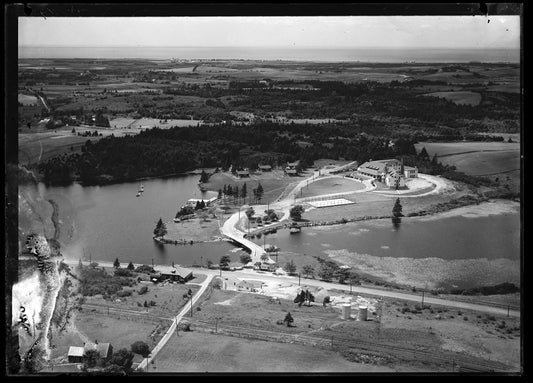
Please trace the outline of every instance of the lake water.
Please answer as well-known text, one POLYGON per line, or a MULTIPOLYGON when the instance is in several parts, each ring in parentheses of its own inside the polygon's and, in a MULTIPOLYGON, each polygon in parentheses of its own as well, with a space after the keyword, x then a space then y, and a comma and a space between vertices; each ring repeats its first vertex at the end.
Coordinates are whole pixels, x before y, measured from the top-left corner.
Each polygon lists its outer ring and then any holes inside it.
POLYGON ((264 242, 278 246, 284 251, 304 253, 312 255, 327 255, 326 251, 346 249, 351 252, 381 257, 438 258, 449 260, 486 258, 491 259, 505 258, 516 260, 520 258, 520 222, 518 214, 511 213, 470 218, 462 216, 456 216, 437 219, 417 218, 403 218, 397 230, 393 226, 391 220, 378 220, 331 226, 306 227, 299 234, 290 234, 286 229, 254 241, 261 244, 264 242))
POLYGON ((413 62, 425 63, 436 62, 443 63, 476 61, 483 62, 520 62, 520 49, 514 49, 377 49, 295 48, 222 47, 204 48, 186 47, 38 47, 20 46, 18 50, 19 58, 71 58, 112 59, 129 58, 169 60, 173 58, 182 59, 229 59, 262 60, 315 61, 330 62, 348 61, 400 63, 405 62, 413 62))
MULTIPOLYGON (((243 250, 228 242, 222 241, 189 245, 156 245, 152 238, 156 221, 161 217, 166 222, 171 221, 179 208, 190 198, 209 198, 217 194, 212 192, 202 193, 198 187, 199 175, 186 175, 178 177, 144 180, 145 191, 140 198, 135 196, 141 182, 132 182, 113 185, 84 187, 76 183, 67 187, 49 187, 39 184, 38 191, 44 199, 53 199, 58 203, 61 226, 60 240, 64 256, 69 259, 77 259, 113 261, 117 258, 122 262, 168 264, 174 263, 183 265, 206 264, 207 260, 218 263, 222 255, 229 255, 232 261, 238 262, 243 250)), ((408 258, 410 267, 418 262, 421 268, 454 266, 457 271, 465 273, 453 283, 466 286, 470 275, 477 270, 471 261, 485 259, 489 264, 487 271, 498 274, 505 264, 508 275, 519 279, 520 245, 520 222, 519 213, 507 213, 492 215, 480 215, 403 218, 401 225, 395 230, 390 220, 379 220, 332 226, 322 226, 303 228, 301 233, 291 235, 287 229, 255 240, 261 246, 264 242, 279 246, 282 252, 324 256, 337 252, 347 252, 350 257, 367 256, 374 262, 403 262, 408 258), (474 271, 463 269, 468 261, 474 271), (433 266, 437 260, 441 266, 433 266)), ((479 277, 476 283, 485 283, 479 277)), ((345 258, 341 263, 350 260, 345 258)))
POLYGON ((47 187, 39 183, 39 192, 44 199, 53 199, 59 204, 59 217, 61 221, 61 232, 60 239, 63 255, 70 259, 87 259, 113 261, 117 258, 122 262, 129 262, 150 264, 153 260, 155 264, 170 264, 174 262, 181 265, 206 264, 208 259, 217 264, 223 254, 228 254, 233 260, 238 261, 238 254, 234 252, 235 246, 225 241, 209 243, 197 243, 193 245, 174 245, 158 246, 152 239, 156 221, 161 217, 166 222, 171 221, 181 206, 190 198, 210 198, 217 195, 212 192, 202 193, 198 187, 199 175, 187 175, 178 177, 146 180, 142 181, 145 190, 140 197, 135 197, 141 182, 134 182, 101 186, 83 186, 76 184, 66 187, 47 187))

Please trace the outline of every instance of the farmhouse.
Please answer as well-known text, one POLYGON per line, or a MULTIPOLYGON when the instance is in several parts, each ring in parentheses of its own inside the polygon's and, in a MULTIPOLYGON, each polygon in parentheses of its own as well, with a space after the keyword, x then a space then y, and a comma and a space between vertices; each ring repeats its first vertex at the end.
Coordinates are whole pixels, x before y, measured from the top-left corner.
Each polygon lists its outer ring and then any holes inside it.
POLYGON ((83 347, 71 346, 70 347, 67 355, 69 363, 83 363, 84 361, 86 352, 93 350, 97 351, 102 361, 108 361, 111 357, 113 353, 113 348, 111 344, 107 343, 99 343, 95 340, 94 344, 91 342, 85 343, 83 347))
POLYGON ((113 347, 108 343, 100 343, 96 340, 95 339, 95 343, 89 342, 84 344, 84 351, 86 352, 90 350, 96 350, 99 354, 102 360, 106 361, 110 359, 113 353, 113 347))

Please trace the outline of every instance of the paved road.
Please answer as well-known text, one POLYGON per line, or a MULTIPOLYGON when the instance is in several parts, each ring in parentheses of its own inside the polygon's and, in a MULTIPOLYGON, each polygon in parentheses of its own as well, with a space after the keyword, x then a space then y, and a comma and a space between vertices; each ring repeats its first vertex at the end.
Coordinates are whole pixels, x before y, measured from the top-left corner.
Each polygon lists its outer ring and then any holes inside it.
POLYGON ((172 335, 176 328, 179 323, 184 316, 189 313, 191 308, 206 290, 215 274, 210 273, 205 280, 201 283, 201 287, 197 292, 192 298, 192 304, 187 303, 180 312, 174 319, 172 324, 166 333, 160 341, 154 348, 151 352, 150 356, 146 358, 138 365, 137 369, 146 369, 146 366, 153 360, 168 341, 172 335))

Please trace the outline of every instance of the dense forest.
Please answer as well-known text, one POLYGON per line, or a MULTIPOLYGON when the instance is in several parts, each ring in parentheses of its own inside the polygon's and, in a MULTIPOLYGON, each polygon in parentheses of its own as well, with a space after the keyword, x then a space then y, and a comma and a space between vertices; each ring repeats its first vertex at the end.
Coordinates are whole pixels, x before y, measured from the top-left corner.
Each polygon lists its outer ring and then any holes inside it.
MULTIPOLYGON (((450 178, 457 178, 456 168, 439 164, 435 158, 430 159, 424 151, 417 156, 414 144, 418 141, 410 136, 399 136, 388 138, 367 135, 342 124, 318 125, 283 125, 272 123, 262 123, 249 126, 236 126, 218 125, 195 127, 176 127, 168 129, 153 128, 134 136, 117 137, 111 136, 103 138, 96 142, 88 141, 83 145, 81 153, 65 154, 53 158, 38 165, 45 182, 51 184, 63 184, 78 180, 85 184, 95 184, 109 182, 119 182, 138 178, 182 173, 201 167, 216 167, 226 170, 231 165, 235 169, 245 168, 254 169, 262 162, 277 166, 283 165, 288 161, 300 160, 303 167, 311 167, 315 160, 322 158, 356 160, 360 163, 373 159, 394 158, 404 158, 406 164, 419 167, 422 172, 433 174, 447 173, 450 178), (304 139, 307 145, 300 145, 304 139)), ((461 180, 468 182, 471 177, 461 176, 461 180)), ((478 185, 483 180, 473 177, 478 185)))

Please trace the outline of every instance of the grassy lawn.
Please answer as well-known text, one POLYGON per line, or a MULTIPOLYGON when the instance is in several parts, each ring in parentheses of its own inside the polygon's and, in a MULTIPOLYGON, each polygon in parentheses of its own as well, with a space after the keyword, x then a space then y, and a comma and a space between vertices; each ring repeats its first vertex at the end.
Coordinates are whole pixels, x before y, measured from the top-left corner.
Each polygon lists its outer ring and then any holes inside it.
POLYGON ((154 338, 151 337, 157 325, 140 321, 135 321, 124 318, 119 319, 100 314, 94 315, 84 315, 80 313, 76 320, 76 327, 92 341, 96 340, 109 343, 113 346, 114 351, 124 348, 130 349, 132 343, 139 341, 145 341, 152 349, 170 326, 170 321, 163 322, 166 327, 158 328, 159 334, 154 338))
POLYGON ((197 332, 180 332, 179 336, 174 335, 158 355, 155 365, 155 369, 148 372, 164 372, 303 372, 393 372, 392 368, 354 363, 345 359, 337 352, 302 345, 278 343, 197 332))
POLYGON ((174 284, 156 285, 150 282, 137 283, 133 288, 127 287, 123 290, 132 291, 132 296, 118 298, 120 302, 116 300, 105 300, 99 295, 91 297, 86 297, 86 303, 100 306, 118 309, 132 310, 141 313, 148 313, 155 317, 171 317, 176 315, 179 311, 188 301, 183 298, 183 294, 187 293, 190 288, 194 294, 200 288, 195 285, 174 284), (157 305, 145 308, 143 303, 146 302, 155 301, 157 305), (148 286, 148 291, 140 296, 139 292, 142 286, 148 286))
MULTIPOLYGON (((272 202, 282 194, 289 184, 295 184, 301 180, 300 176, 295 178, 292 177, 284 176, 281 170, 274 170, 274 171, 257 175, 253 175, 249 178, 237 180, 234 176, 228 173, 218 173, 211 175, 208 182, 203 185, 209 190, 216 191, 223 189, 224 185, 232 185, 232 189, 237 185, 240 191, 246 182, 248 196, 245 203, 249 205, 250 197, 253 197, 253 189, 257 187, 260 182, 264 191, 262 203, 272 202)), ((232 205, 233 203, 233 198, 227 198, 227 202, 232 205)), ((243 203, 241 198, 239 204, 243 203)))
POLYGON ((335 177, 316 181, 308 185, 303 187, 301 191, 298 195, 299 198, 311 197, 326 194, 345 193, 349 193, 358 190, 364 189, 364 185, 362 183, 340 177, 335 177))

